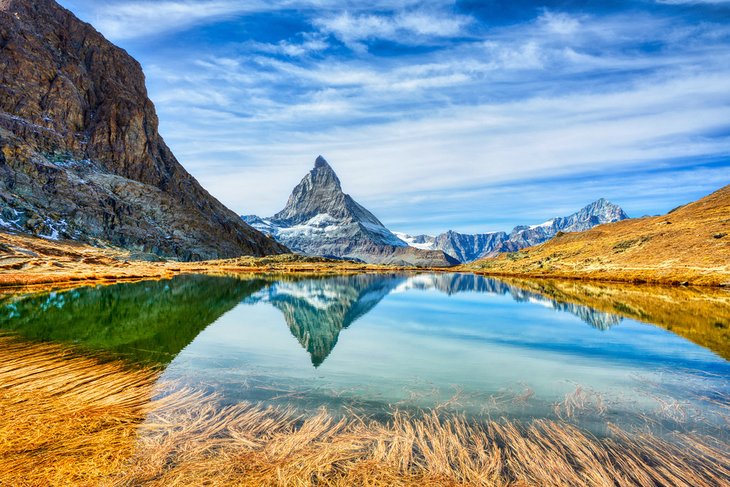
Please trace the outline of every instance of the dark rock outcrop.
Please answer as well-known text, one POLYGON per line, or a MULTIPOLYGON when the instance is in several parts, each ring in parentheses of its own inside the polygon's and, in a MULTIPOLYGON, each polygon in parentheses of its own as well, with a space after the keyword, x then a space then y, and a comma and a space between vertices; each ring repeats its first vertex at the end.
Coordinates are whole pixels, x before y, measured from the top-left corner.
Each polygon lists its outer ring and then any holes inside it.
POLYGON ((109 244, 188 260, 282 253, 286 248, 243 223, 237 216, 214 198, 179 164, 159 134, 155 109, 147 95, 142 67, 123 50, 108 42, 100 33, 51 0, 0 0, 0 226, 54 238, 68 238, 98 244, 109 244))

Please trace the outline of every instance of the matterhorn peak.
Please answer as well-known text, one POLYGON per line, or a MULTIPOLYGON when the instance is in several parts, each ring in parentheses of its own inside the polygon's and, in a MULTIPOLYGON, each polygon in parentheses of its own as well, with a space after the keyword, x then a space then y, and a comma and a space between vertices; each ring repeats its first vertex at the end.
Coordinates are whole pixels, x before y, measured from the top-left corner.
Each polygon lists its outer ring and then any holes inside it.
POLYGON ((324 157, 320 155, 316 159, 313 167, 293 190, 284 209, 270 218, 264 219, 251 215, 243 218, 254 227, 270 234, 279 242, 285 242, 291 250, 305 254, 352 259, 373 263, 387 263, 402 265, 450 266, 456 264, 456 260, 446 256, 443 252, 412 249, 389 230, 370 212, 342 190, 341 183, 335 172, 324 157))
POLYGON ((320 168, 327 168, 331 169, 331 167, 325 158, 321 155, 320 155, 316 158, 315 163, 315 169, 320 168))

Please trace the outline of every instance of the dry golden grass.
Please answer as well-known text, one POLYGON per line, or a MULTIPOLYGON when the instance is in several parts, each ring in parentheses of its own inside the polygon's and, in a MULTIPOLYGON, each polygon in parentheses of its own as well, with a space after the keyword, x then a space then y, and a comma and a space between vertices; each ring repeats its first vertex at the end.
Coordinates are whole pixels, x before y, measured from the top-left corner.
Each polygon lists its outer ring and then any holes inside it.
POLYGON ((170 261, 150 262, 138 259, 130 252, 115 248, 99 248, 70 241, 59 242, 25 235, 0 232, 0 288, 54 288, 76 286, 81 282, 88 283, 130 281, 145 279, 161 279, 187 273, 218 274, 252 274, 257 273, 280 274, 310 274, 314 275, 371 272, 387 272, 407 269, 402 267, 372 265, 321 258, 300 256, 292 254, 260 258, 249 257, 201 262, 186 262, 170 261))
POLYGON ((179 391, 163 399, 152 399, 157 374, 143 370, 130 370, 120 363, 104 363, 74 355, 52 345, 33 345, 2 337, 0 344, 4 359, 0 374, 0 485, 167 485, 353 485, 498 486, 515 485, 578 486, 669 485, 694 487, 723 485, 730 476, 730 446, 722 439, 676 432, 670 441, 648 433, 630 433, 612 425, 609 436, 599 439, 564 421, 539 420, 524 424, 506 421, 479 422, 429 413, 416 417, 397 412, 387 424, 356 417, 337 420, 324 411, 312 417, 301 417, 290 412, 248 404, 220 408, 214 398, 190 391, 179 391))
POLYGON ((730 186, 726 186, 711 195, 682 207, 664 216, 633 219, 611 224, 602 225, 586 232, 565 234, 539 246, 462 266, 463 270, 496 275, 515 275, 534 277, 550 277, 674 284, 685 282, 695 285, 709 285, 730 284, 730 186))
POLYGON ((504 281, 519 288, 538 293, 557 301, 585 305, 598 310, 622 316, 664 328, 701 346, 708 348, 726 359, 730 361, 730 290, 720 289, 652 285, 648 284, 636 285, 621 283, 582 282, 574 280, 540 279, 534 280, 504 277, 504 281))

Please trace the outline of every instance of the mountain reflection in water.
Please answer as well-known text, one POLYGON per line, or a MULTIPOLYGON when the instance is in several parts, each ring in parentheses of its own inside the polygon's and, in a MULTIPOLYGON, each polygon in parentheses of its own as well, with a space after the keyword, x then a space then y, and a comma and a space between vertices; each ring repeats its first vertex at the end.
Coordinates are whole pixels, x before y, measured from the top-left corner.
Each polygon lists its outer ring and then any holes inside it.
POLYGON ((50 292, 0 298, 0 329, 16 333, 31 340, 69 343, 89 350, 109 352, 135 362, 167 364, 204 329, 239 304, 269 303, 281 312, 293 335, 310 355, 314 367, 320 366, 336 346, 340 332, 371 311, 390 293, 411 290, 435 290, 449 295, 468 292, 511 296, 515 301, 536 303, 560 311, 572 313, 596 329, 606 330, 622 321, 621 316, 596 310, 586 306, 556 301, 491 278, 465 274, 406 275, 398 274, 362 274, 351 276, 279 280, 261 277, 243 279, 197 275, 185 275, 166 280, 86 287, 60 292, 50 292))
POLYGON ((529 302, 573 314, 597 330, 607 330, 623 321, 621 316, 596 310, 590 307, 548 299, 539 293, 528 291, 491 278, 467 274, 428 274, 412 276, 396 274, 363 274, 359 275, 276 282, 246 299, 245 303, 252 304, 263 302, 269 303, 281 311, 293 335, 310 355, 314 367, 320 366, 336 346, 340 332, 373 309, 390 293, 415 289, 425 291, 434 290, 450 295, 469 292, 511 296, 516 302, 529 302))
POLYGON ((107 352, 134 362, 167 364, 205 328, 237 305, 248 296, 266 286, 268 282, 260 279, 246 280, 198 275, 183 275, 172 279, 87 287, 61 292, 48 292, 29 295, 0 298, 0 330, 10 331, 30 340, 71 344, 90 351, 107 352))

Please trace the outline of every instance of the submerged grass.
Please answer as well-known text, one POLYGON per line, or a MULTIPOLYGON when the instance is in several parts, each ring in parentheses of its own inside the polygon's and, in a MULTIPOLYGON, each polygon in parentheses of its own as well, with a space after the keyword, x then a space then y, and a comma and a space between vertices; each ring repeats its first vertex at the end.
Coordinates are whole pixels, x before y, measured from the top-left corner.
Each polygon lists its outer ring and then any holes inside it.
MULTIPOLYGON (((337 419, 324 410, 313 416, 302 416, 290 411, 246 403, 221 408, 215 398, 187 389, 159 398, 158 372, 128 368, 125 364, 80 356, 56 346, 31 344, 6 337, 0 339, 3 360, 0 377, 0 485, 166 485, 476 485, 493 486, 522 485, 672 485, 697 487, 723 485, 730 477, 730 446, 724 440, 697 434, 676 433, 665 439, 646 432, 630 432, 610 424, 608 436, 598 438, 564 420, 506 421, 477 421, 430 412, 417 415, 395 412, 388 423, 360 417, 337 419)), ((568 398, 572 407, 579 407, 582 398, 568 398)))

